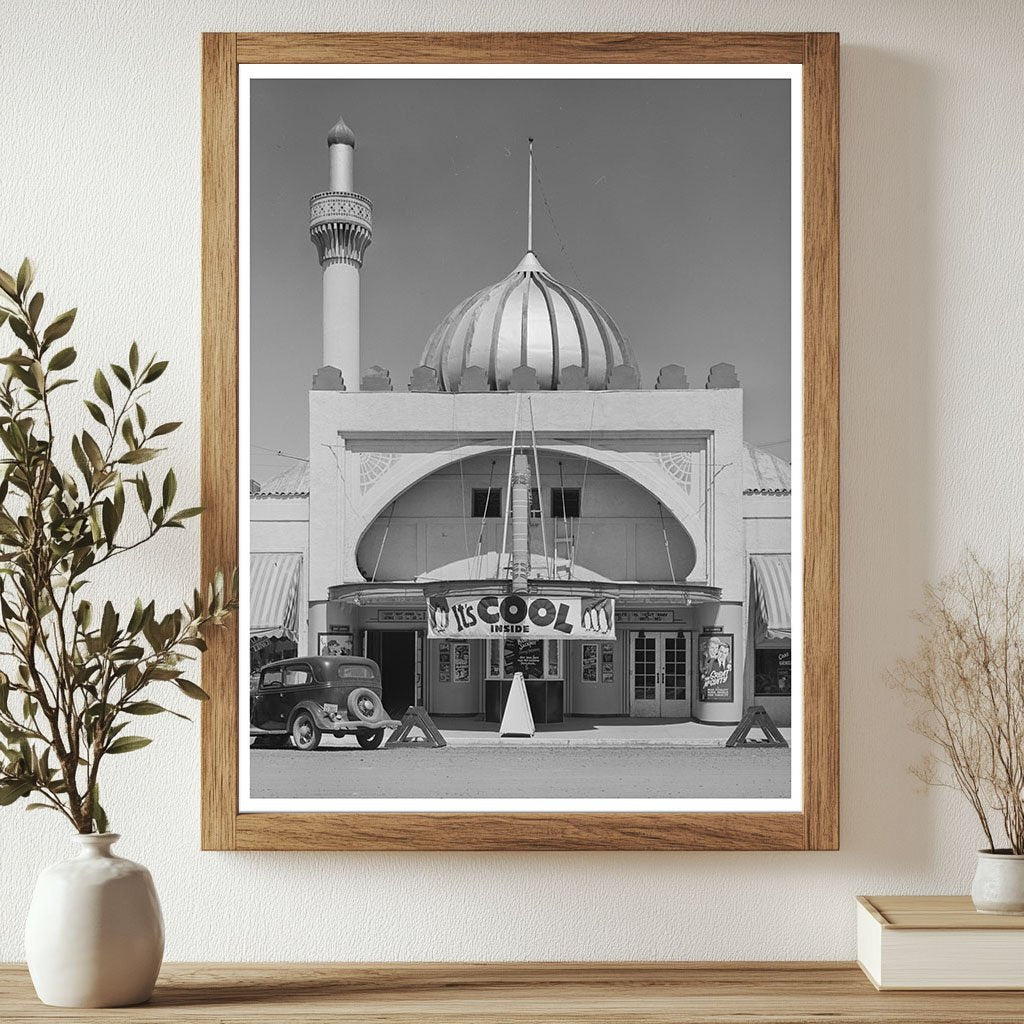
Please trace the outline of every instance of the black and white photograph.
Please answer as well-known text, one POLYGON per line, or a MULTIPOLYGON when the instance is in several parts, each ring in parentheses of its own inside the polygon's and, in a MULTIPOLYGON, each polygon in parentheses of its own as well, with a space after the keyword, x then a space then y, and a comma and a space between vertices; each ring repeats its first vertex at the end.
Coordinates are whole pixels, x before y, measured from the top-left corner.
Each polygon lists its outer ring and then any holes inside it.
POLYGON ((801 111, 799 67, 678 65, 606 69, 543 66, 481 69, 321 67, 315 75, 252 65, 240 83, 240 457, 250 459, 241 528, 240 808, 244 810, 793 810, 801 808, 801 111))

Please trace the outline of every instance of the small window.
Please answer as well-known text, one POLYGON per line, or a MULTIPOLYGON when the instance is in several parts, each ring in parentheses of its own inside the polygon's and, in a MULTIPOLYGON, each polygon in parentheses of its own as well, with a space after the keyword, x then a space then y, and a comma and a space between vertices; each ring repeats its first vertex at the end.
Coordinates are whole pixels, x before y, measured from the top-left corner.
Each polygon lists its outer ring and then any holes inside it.
POLYGON ((560 677, 559 665, 560 659, 560 642, 555 640, 547 640, 546 645, 547 651, 546 676, 556 678, 560 677))
POLYGON ((282 672, 280 668, 275 669, 269 669, 263 672, 260 682, 260 688, 263 689, 275 688, 281 686, 282 680, 282 672))
POLYGON ((755 654, 755 695, 760 696, 774 695, 779 696, 789 696, 791 692, 791 651, 788 647, 777 649, 756 649, 755 654))
POLYGON ((579 518, 581 513, 581 497, 579 488, 552 488, 551 505, 551 515, 553 519, 564 519, 579 518))
POLYGON ((355 664, 357 665, 343 665, 339 667, 337 675, 339 679, 362 679, 371 681, 375 679, 375 673, 369 666, 355 664))
POLYGON ((474 488, 472 492, 472 518, 500 518, 502 514, 502 488, 474 488))
POLYGON ((504 646, 504 674, 506 678, 511 678, 516 671, 521 671, 525 679, 543 678, 545 674, 544 645, 543 640, 506 640, 504 646))
POLYGON ((538 488, 532 488, 530 492, 529 511, 530 518, 535 519, 539 519, 541 514, 540 493, 538 488))
POLYGON ((298 667, 296 668, 286 668, 284 671, 284 685, 290 687, 305 685, 310 679, 310 674, 309 669, 298 667))
POLYGON ((554 678, 562 678, 560 671, 562 651, 562 642, 555 640, 537 640, 488 640, 488 678, 511 678, 515 671, 522 671, 525 679, 554 678))

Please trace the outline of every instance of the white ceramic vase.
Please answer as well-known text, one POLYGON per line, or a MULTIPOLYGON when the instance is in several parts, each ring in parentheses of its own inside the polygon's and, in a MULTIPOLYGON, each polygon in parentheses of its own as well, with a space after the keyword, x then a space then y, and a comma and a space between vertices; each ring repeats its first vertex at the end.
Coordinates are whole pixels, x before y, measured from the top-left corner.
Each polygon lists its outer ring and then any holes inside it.
POLYGON ((150 873, 145 867, 114 855, 110 848, 121 837, 111 833, 73 836, 81 848, 79 855, 44 869, 38 878, 26 924, 26 960, 39 1000, 52 1006, 77 1007, 116 1007, 142 1003, 151 996, 162 962, 164 939, 162 913, 150 873))
POLYGON ((971 891, 972 898, 976 909, 982 913, 1024 915, 1024 855, 1013 854, 1008 851, 979 851, 977 868, 971 891))

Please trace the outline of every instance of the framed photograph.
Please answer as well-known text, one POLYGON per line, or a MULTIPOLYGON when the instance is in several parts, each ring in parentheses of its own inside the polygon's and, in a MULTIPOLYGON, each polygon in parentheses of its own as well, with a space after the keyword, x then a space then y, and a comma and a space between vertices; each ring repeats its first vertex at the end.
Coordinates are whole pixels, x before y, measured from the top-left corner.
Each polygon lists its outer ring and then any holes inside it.
POLYGON ((838 846, 838 36, 796 33, 639 35, 351 35, 209 34, 203 40, 203 566, 240 565, 238 630, 215 640, 204 659, 202 843, 206 849, 467 850, 831 850, 838 846), (785 750, 722 749, 751 704, 762 705, 788 741, 785 750), (448 744, 383 744, 409 711, 427 716, 448 744))
POLYGON ((353 638, 350 632, 338 632, 324 633, 318 633, 317 654, 321 656, 330 657, 349 656, 354 654, 353 638))

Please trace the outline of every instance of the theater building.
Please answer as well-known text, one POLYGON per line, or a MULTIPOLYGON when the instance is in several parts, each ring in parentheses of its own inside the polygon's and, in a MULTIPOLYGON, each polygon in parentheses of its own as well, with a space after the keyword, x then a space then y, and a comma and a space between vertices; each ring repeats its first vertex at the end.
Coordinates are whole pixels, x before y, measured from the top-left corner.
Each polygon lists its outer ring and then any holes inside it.
MULTIPOLYGON (((599 302, 550 275, 532 249, 510 256, 511 272, 460 301, 435 329, 409 341, 409 367, 363 369, 358 294, 364 256, 372 238, 371 202, 353 189, 354 136, 341 121, 329 134, 330 189, 311 200, 311 235, 324 273, 323 358, 309 393, 309 463, 252 488, 250 500, 252 664, 292 651, 365 653, 381 665, 385 704, 393 715, 419 703, 435 716, 475 716, 497 721, 513 671, 523 671, 537 725, 571 716, 690 718, 713 723, 736 723, 749 703, 764 703, 780 725, 789 722, 790 564, 790 465, 743 441, 743 394, 734 366, 720 362, 691 383, 681 365, 669 365, 646 387, 630 347, 599 302)), ((480 285, 467 267, 467 290, 480 285)))

